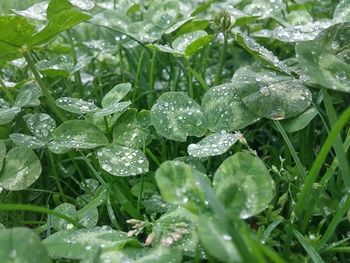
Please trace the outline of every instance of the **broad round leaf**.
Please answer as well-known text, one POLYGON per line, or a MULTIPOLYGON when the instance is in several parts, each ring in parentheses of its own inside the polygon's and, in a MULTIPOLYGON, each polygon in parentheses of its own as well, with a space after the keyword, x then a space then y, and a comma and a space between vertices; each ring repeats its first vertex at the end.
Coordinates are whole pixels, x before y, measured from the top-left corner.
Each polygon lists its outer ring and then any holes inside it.
POLYGON ((163 29, 153 24, 148 21, 139 21, 141 22, 136 22, 129 25, 128 28, 128 33, 132 35, 135 38, 142 42, 146 43, 150 43, 160 39, 163 34, 163 29))
POLYGON ((49 149, 55 153, 63 153, 68 151, 71 149, 91 149, 108 144, 108 140, 99 128, 93 124, 89 122, 81 120, 71 120, 65 122, 58 127, 54 132, 53 137, 54 141, 49 145, 49 149))
POLYGON ((173 160, 175 161, 179 161, 187 164, 191 166, 195 169, 205 174, 206 172, 206 168, 201 162, 199 158, 196 158, 192 156, 184 156, 182 157, 178 157, 173 160))
POLYGON ((189 165, 178 161, 166 161, 157 169, 155 177, 162 196, 166 201, 175 205, 180 205, 195 213, 201 213, 208 210, 208 201, 206 201, 204 190, 202 189, 201 184, 210 185, 210 182, 206 175, 196 170, 189 165))
POLYGON ((145 19, 151 20, 154 24, 162 28, 166 29, 170 27, 171 25, 175 23, 180 12, 180 9, 178 1, 168 0, 164 1, 162 1, 156 2, 150 6, 150 7, 145 15, 145 19))
POLYGON ((285 131, 289 133, 295 132, 303 129, 313 120, 318 113, 316 109, 312 107, 300 115, 296 117, 286 120, 282 121, 281 123, 285 131))
MULTIPOLYGON (((19 112, 21 112, 21 108, 17 107, 13 107, 11 108, 8 106, 0 102, 0 125, 3 125, 8 123, 12 121, 19 112)), ((4 101, 3 99, 2 101, 4 101)))
POLYGON ((35 64, 38 69, 43 75, 57 77, 61 77, 68 78, 73 68, 74 64, 72 57, 65 55, 61 55, 63 56, 56 57, 49 60, 42 60, 35 64))
POLYGON ((106 94, 103 98, 101 103, 103 108, 104 108, 112 104, 114 104, 120 101, 130 92, 131 88, 131 84, 129 83, 122 83, 117 85, 106 94))
POLYGON ((17 147, 11 149, 7 154, 4 160, 3 168, 0 174, 0 186, 8 190, 20 190, 25 189, 34 183, 39 177, 41 173, 42 169, 41 164, 38 158, 35 153, 31 150, 25 147, 17 147))
POLYGON ((44 142, 37 138, 29 135, 18 133, 12 133, 10 136, 11 140, 16 144, 19 146, 23 146, 28 148, 31 149, 37 149, 45 147, 45 142, 44 142))
POLYGON ((51 235, 43 241, 48 250, 51 257, 59 258, 78 259, 91 258, 99 249, 107 251, 113 248, 118 248, 120 249, 129 244, 135 246, 139 246, 137 241, 134 239, 128 238, 126 233, 114 230, 106 226, 102 227, 96 227, 93 229, 79 229, 63 230, 51 235))
POLYGON ((225 160, 219 167, 214 175, 213 184, 215 190, 219 198, 231 215, 237 215, 244 219, 256 215, 267 207, 273 196, 273 182, 265 165, 259 158, 245 152, 239 152, 225 160))
POLYGON ((129 148, 124 146, 113 145, 111 146, 105 147, 97 152, 97 157, 102 169, 113 175, 118 176, 131 176, 141 174, 148 172, 149 166, 148 160, 142 151, 138 149, 129 148))
POLYGON ((56 105, 66 111, 78 114, 84 114, 98 110, 98 107, 92 102, 85 101, 81 99, 68 97, 62 97, 56 100, 56 105))
POLYGON ((47 263, 52 262, 48 255, 48 251, 42 243, 40 239, 35 232, 27 228, 12 228, 10 229, 4 229, 0 230, 0 257, 2 262, 12 262, 39 263, 37 262, 47 263))
POLYGON ((213 38, 213 36, 212 35, 208 35, 205 31, 199 30, 197 31, 190 32, 182 35, 175 39, 172 44, 173 49, 187 57, 190 57, 208 44, 210 43, 213 38))
POLYGON ((194 101, 185 94, 181 92, 166 92, 158 98, 157 103, 151 108, 151 115, 152 123, 158 133, 163 136, 171 140, 180 141, 186 141, 187 136, 195 136, 199 137, 204 135, 206 131, 205 127, 206 121, 204 114, 201 111, 201 107, 194 101))
POLYGON ((39 85, 35 83, 30 82, 32 83, 27 83, 22 86, 18 94, 14 103, 14 106, 22 108, 25 107, 37 106, 41 104, 40 103, 39 99, 42 94, 39 85))
POLYGON ((279 120, 288 118, 293 117, 301 113, 310 106, 312 98, 311 93, 308 89, 303 86, 300 81, 296 80, 291 81, 281 82, 268 86, 262 87, 257 91, 243 98, 243 101, 248 108, 248 109, 252 111, 259 116, 262 117, 274 120, 279 120))
POLYGON ((56 125, 55 121, 52 117, 47 114, 43 113, 37 113, 33 114, 29 114, 24 116, 24 118, 26 122, 28 128, 34 136, 42 140, 47 141, 52 135, 56 127, 56 125))
POLYGON ((109 104, 105 107, 96 111, 94 115, 97 117, 103 117, 116 113, 120 113, 126 110, 131 104, 130 100, 126 102, 118 102, 109 104))
MULTIPOLYGON (((77 219, 77 215, 75 206, 69 203, 62 203, 53 210, 55 211, 70 217, 74 219, 77 219)), ((52 215, 51 217, 50 215, 51 223, 52 227, 56 230, 58 231, 68 229, 72 229, 74 226, 70 223, 63 219, 52 215)))
POLYGON ((247 108, 240 98, 240 94, 243 90, 239 89, 239 85, 235 85, 231 83, 227 83, 222 85, 221 85, 210 88, 203 97, 202 104, 203 111, 206 117, 209 129, 215 132, 218 132, 222 130, 229 131, 233 131, 244 128, 244 127, 257 121, 259 118, 257 115, 247 109, 247 108))
POLYGON ((98 221, 98 215, 99 217, 98 209, 95 207, 85 207, 80 210, 79 210, 77 214, 79 223, 86 228, 90 229, 94 227, 95 227, 98 221))
POLYGON ((184 255, 190 256, 194 256, 199 244, 197 235, 196 230, 196 222, 197 218, 191 213, 183 208, 177 208, 174 210, 172 210, 164 214, 158 219, 154 222, 152 232, 155 236, 155 241, 151 244, 160 244, 167 247, 171 247, 173 249, 177 249, 181 250, 184 255))
POLYGON ((113 129, 113 142, 130 147, 135 148, 142 148, 143 146, 148 144, 148 140, 150 133, 148 129, 141 126, 143 125, 137 116, 137 109, 130 109, 125 112, 119 117, 117 122, 113 129))
POLYGON ((236 143, 239 139, 237 135, 224 132, 218 132, 220 133, 215 133, 210 135, 206 137, 196 144, 190 144, 187 149, 189 155, 196 157, 206 157, 220 155, 226 152, 232 145, 236 143))
POLYGON ((220 224, 219 222, 212 217, 200 216, 197 225, 198 233, 201 243, 204 247, 210 254, 218 259, 223 262, 243 262, 233 242, 231 237, 220 224))
POLYGON ((350 22, 350 10, 349 5, 350 7, 350 1, 348 0, 340 0, 340 1, 335 10, 333 15, 333 19, 337 22, 350 22))

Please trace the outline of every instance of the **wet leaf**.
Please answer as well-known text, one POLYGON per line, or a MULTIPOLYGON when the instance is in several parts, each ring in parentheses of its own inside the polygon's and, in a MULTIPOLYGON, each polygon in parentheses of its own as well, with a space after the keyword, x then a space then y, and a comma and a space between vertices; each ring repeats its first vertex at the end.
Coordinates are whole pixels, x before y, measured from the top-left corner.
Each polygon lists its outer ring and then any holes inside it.
POLYGON ((0 125, 3 125, 8 123, 12 121, 19 112, 21 112, 21 109, 18 107, 13 107, 11 108, 4 105, 0 105, 0 125))
POLYGON ((32 114, 29 114, 24 116, 24 118, 26 122, 28 128, 34 136, 41 140, 46 141, 48 141, 51 137, 56 127, 56 124, 53 118, 47 114, 43 113, 36 113, 32 114))
POLYGON ((15 227, 17 228, 5 229, 0 229, 0 255, 2 262, 18 262, 35 263, 39 262, 46 263, 52 262, 48 255, 48 251, 42 243, 40 239, 34 231, 26 228, 15 227))
POLYGON ((149 141, 150 132, 147 128, 141 127, 144 125, 139 121, 138 114, 136 109, 130 109, 125 112, 119 117, 117 122, 113 129, 113 142, 130 147, 135 148, 141 148, 145 145, 147 145, 149 141))
POLYGON ((350 10, 349 5, 350 7, 350 1, 348 0, 340 0, 340 1, 335 10, 333 15, 333 19, 338 23, 343 22, 350 22, 350 10))
POLYGON ((204 191, 201 186, 201 184, 210 185, 210 182, 206 175, 196 170, 189 165, 178 161, 167 161, 162 163, 156 172, 155 178, 162 196, 166 201, 175 205, 179 205, 197 214, 202 213, 209 210, 204 191))
POLYGON ((42 93, 40 88, 37 83, 30 82, 25 84, 24 84, 17 95, 16 99, 13 106, 22 108, 25 107, 30 107, 39 106, 40 102, 39 98, 41 97, 42 93))
POLYGON ((226 152, 232 145, 236 143, 239 139, 237 135, 224 132, 221 132, 217 133, 211 134, 203 139, 199 142, 195 144, 190 144, 187 149, 189 155, 196 157, 206 157, 220 155, 226 152))
POLYGON ((316 109, 314 108, 310 108, 303 113, 298 116, 281 122, 282 125, 285 131, 289 133, 295 132, 303 129, 316 117, 318 113, 316 109))
POLYGON ((29 135, 18 133, 12 133, 10 136, 11 140, 17 145, 26 147, 30 149, 37 149, 45 147, 45 142, 44 142, 37 138, 29 135))
POLYGON ((42 169, 41 164, 38 158, 33 151, 25 147, 21 147, 12 148, 7 154, 4 160, 3 168, 0 174, 0 186, 5 189, 13 191, 18 190, 22 190, 27 188, 35 182, 39 177, 41 173, 42 169))
POLYGON ((90 112, 94 112, 98 110, 98 108, 93 102, 85 101, 81 99, 69 97, 62 97, 56 100, 56 105, 66 111, 78 114, 85 114, 90 112))
POLYGON ((267 207, 273 196, 273 182, 265 165, 259 158, 245 152, 240 152, 228 158, 222 163, 214 174, 213 183, 214 189, 219 198, 231 215, 239 215, 239 217, 244 219, 256 215, 267 207))
POLYGON ((195 136, 199 137, 204 135, 206 131, 205 126, 206 120, 200 106, 185 94, 181 92, 166 92, 159 97, 156 104, 151 108, 151 117, 153 125, 159 134, 171 140, 180 141, 186 141, 187 136, 195 136))
POLYGON ((124 111, 131 105, 131 101, 128 101, 124 102, 116 102, 108 104, 108 105, 101 109, 98 110, 93 114, 97 117, 103 117, 117 113, 120 113, 124 111))
POLYGON ((207 121, 207 125, 210 130, 214 132, 218 132, 224 130, 229 132, 238 130, 243 128, 257 121, 259 118, 256 114, 250 111, 242 101, 240 96, 243 90, 244 89, 239 89, 240 85, 235 85, 231 83, 226 83, 221 85, 210 88, 203 97, 202 102, 203 113, 205 114, 207 121))
POLYGON ((89 122, 81 120, 71 120, 65 122, 58 127, 54 132, 53 137, 54 141, 49 144, 49 148, 52 152, 57 153, 63 153, 68 151, 72 149, 91 149, 108 144, 108 140, 99 128, 93 124, 89 122))
MULTIPOLYGON (((75 206, 69 203, 62 203, 53 210, 56 212, 58 212, 65 215, 70 217, 74 219, 77 219, 76 209, 75 206)), ((72 229, 74 226, 70 223, 63 219, 55 216, 50 216, 51 224, 53 228, 57 231, 69 229, 72 229)))
POLYGON ((121 101, 130 91, 131 89, 131 84, 129 83, 122 83, 113 87, 102 99, 102 103, 101 103, 104 108, 112 104, 114 104, 121 101))
POLYGON ((21 16, 31 19, 36 19, 41 21, 45 21, 46 19, 46 11, 48 6, 48 2, 47 1, 43 1, 35 4, 31 6, 26 9, 22 10, 18 10, 12 9, 13 12, 18 15, 21 16))
POLYGON ((128 245, 139 246, 138 241, 127 237, 127 233, 114 230, 106 226, 101 227, 96 227, 93 229, 79 229, 63 230, 53 234, 46 238, 43 243, 47 248, 51 257, 58 258, 79 259, 90 258, 97 253, 100 248, 103 251, 107 251, 111 249, 120 249, 128 245))
POLYGON ((166 29, 168 28, 176 22, 178 15, 179 17, 180 10, 179 1, 167 0, 166 1, 162 1, 156 2, 152 5, 150 7, 145 15, 145 19, 146 19, 153 22, 152 23, 161 28, 166 29))
POLYGON ((105 147, 97 152, 97 157, 102 169, 113 175, 118 176, 132 176, 148 172, 149 164, 147 159, 144 154, 141 150, 137 149, 130 148, 123 146, 112 145, 112 146, 105 147))
POLYGON ((201 243, 208 252, 212 255, 219 259, 223 262, 243 262, 233 242, 231 237, 223 227, 212 217, 201 216, 199 218, 197 226, 199 238, 201 243))

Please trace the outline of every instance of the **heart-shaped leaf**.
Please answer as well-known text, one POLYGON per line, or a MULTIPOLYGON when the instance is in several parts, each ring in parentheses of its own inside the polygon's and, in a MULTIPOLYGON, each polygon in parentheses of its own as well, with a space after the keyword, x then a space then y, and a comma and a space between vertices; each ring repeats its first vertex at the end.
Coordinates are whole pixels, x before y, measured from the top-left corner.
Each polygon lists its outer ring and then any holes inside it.
POLYGON ((231 215, 239 215, 240 218, 247 218, 257 214, 266 208, 273 196, 273 182, 265 165, 259 158, 255 157, 248 153, 244 152, 240 152, 228 158, 222 163, 214 174, 213 185, 218 197, 227 209, 231 215))
POLYGON ((151 108, 151 115, 152 123, 158 133, 166 138, 177 141, 186 141, 187 136, 195 136, 199 137, 204 135, 206 131, 205 127, 206 121, 204 114, 203 114, 199 105, 185 94, 181 92, 166 92, 159 97, 156 104, 151 108))
POLYGON ((162 196, 166 201, 175 205, 179 205, 197 214, 202 213, 209 210, 204 191, 201 186, 202 183, 210 187, 210 182, 206 175, 196 170, 189 165, 178 161, 166 161, 157 169, 155 177, 162 196))
POLYGON ((34 231, 27 228, 21 228, 17 228, 5 229, 0 230, 0 253, 1 261, 6 262, 18 262, 35 263, 39 262, 46 263, 50 263, 51 261, 46 248, 42 243, 40 239, 34 231))
POLYGON ((34 136, 41 140, 46 141, 48 141, 51 137, 56 127, 56 124, 53 118, 47 114, 43 113, 37 113, 33 114, 29 114, 24 116, 24 118, 26 122, 28 128, 34 136))
POLYGON ((53 234, 46 238, 43 243, 47 248, 51 257, 59 258, 78 259, 90 258, 94 255, 101 249, 103 251, 107 251, 111 249, 120 249, 127 245, 139 246, 139 242, 134 239, 128 238, 126 233, 114 230, 106 226, 102 227, 96 227, 93 229, 79 229, 63 230, 53 234))
POLYGON ((112 104, 119 102, 130 92, 131 88, 131 84, 129 83, 122 83, 115 86, 102 98, 102 107, 106 107, 112 104))
POLYGON ((231 83, 226 83, 221 85, 210 88, 203 97, 202 104, 203 111, 206 117, 208 126, 209 129, 215 132, 218 132, 222 130, 229 131, 233 131, 244 128, 244 127, 257 121, 259 118, 256 114, 250 111, 242 101, 240 95, 244 90, 239 88, 239 85, 235 85, 231 83))
POLYGON ((28 148, 31 149, 37 149, 45 147, 45 142, 44 142, 37 138, 29 135, 18 133, 12 133, 10 136, 11 140, 16 144, 19 146, 23 146, 28 148))
POLYGON ((130 147, 135 148, 142 148, 143 146, 148 144, 148 140, 150 133, 147 128, 142 127, 142 123, 137 116, 137 109, 130 109, 125 112, 119 117, 117 122, 113 129, 113 142, 130 147))
MULTIPOLYGON (((65 215, 70 217, 74 219, 77 219, 76 209, 75 206, 69 203, 62 203, 53 210, 56 212, 58 212, 65 215)), ((50 216, 51 222, 52 227, 56 230, 58 231, 62 230, 71 229, 74 227, 72 224, 61 218, 54 216, 50 216)))
POLYGON ((31 82, 23 85, 20 90, 18 94, 14 103, 14 106, 22 108, 25 107, 29 107, 41 105, 39 99, 42 94, 40 87, 35 83, 31 82))
POLYGON ((89 122, 81 120, 71 120, 65 122, 58 127, 54 132, 53 137, 54 141, 49 144, 49 148, 52 152, 57 153, 63 153, 68 151, 72 149, 91 149, 108 144, 108 140, 99 128, 93 124, 89 122))
POLYGON ((180 12, 180 7, 178 1, 171 0, 167 0, 165 1, 155 2, 154 4, 150 6, 150 7, 145 15, 145 19, 152 21, 155 25, 164 29, 170 28, 169 27, 173 24, 174 24, 178 17, 180 12))
POLYGON ((129 148, 124 146, 111 146, 105 147, 98 151, 97 156, 102 169, 113 175, 118 176, 131 176, 141 174, 148 172, 149 164, 147 159, 142 151, 138 149, 129 148))
POLYGON ((0 125, 3 125, 8 123, 12 121, 19 112, 21 112, 21 109, 18 107, 9 107, 4 105, 1 101, 5 101, 1 99, 0 100, 0 125))
POLYGON ((78 114, 85 114, 90 112, 94 112, 98 110, 98 107, 92 102, 85 101, 81 99, 69 97, 62 97, 56 100, 56 105, 61 108, 69 112, 70 112, 78 114))
POLYGON ((111 103, 106 106, 103 108, 96 111, 94 115, 97 117, 103 117, 117 113, 120 113, 124 111, 131 105, 131 101, 128 101, 124 102, 117 102, 111 103))
POLYGON ((295 132, 303 129, 313 120, 318 113, 316 109, 312 107, 304 112, 300 115, 290 119, 282 121, 281 123, 285 131, 289 133, 295 132))
POLYGON ((28 188, 31 185, 38 179, 41 173, 42 169, 40 161, 33 151, 25 147, 17 147, 11 149, 7 154, 4 160, 3 168, 0 174, 0 186, 5 189, 13 191, 16 190, 20 190, 28 188))
POLYGON ((187 149, 189 155, 196 157, 206 157, 220 155, 226 152, 231 146, 237 142, 239 138, 238 135, 224 132, 218 132, 220 133, 215 133, 210 135, 206 137, 196 144, 190 144, 187 149))

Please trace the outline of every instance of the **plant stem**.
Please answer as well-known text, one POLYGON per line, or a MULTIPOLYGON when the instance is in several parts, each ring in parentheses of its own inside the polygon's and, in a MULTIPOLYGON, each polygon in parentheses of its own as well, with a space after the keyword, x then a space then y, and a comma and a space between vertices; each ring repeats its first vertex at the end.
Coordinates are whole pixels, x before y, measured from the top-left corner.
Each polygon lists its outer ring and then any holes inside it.
POLYGON ((193 85, 192 74, 190 70, 187 69, 190 68, 190 63, 188 59, 186 57, 185 60, 185 66, 186 64, 185 71, 187 71, 183 73, 187 74, 189 88, 188 89, 189 97, 193 99, 194 97, 194 92, 193 85))
POLYGON ((153 51, 151 60, 151 64, 149 74, 149 87, 148 104, 148 108, 151 108, 153 104, 153 100, 155 96, 154 88, 154 71, 155 65, 156 51, 153 51))
POLYGON ((62 187, 59 177, 57 173, 55 162, 53 156, 53 155, 49 150, 48 153, 50 161, 52 172, 54 176, 56 183, 57 187, 62 198, 64 202, 67 202, 67 199, 62 187))
MULTIPOLYGON (((77 55, 75 49, 75 47, 72 35, 70 31, 70 30, 67 31, 68 35, 68 40, 71 47, 71 52, 73 59, 74 65, 76 66, 78 61, 77 59, 77 55)), ((82 83, 81 76, 79 71, 78 71, 74 73, 74 78, 78 85, 78 89, 80 98, 83 98, 84 96, 84 88, 82 83)))
POLYGON ((25 59, 28 64, 29 68, 30 68, 42 91, 42 92, 46 99, 47 103, 49 107, 59 119, 63 122, 67 120, 67 118, 57 107, 55 103, 55 101, 45 83, 42 79, 39 73, 29 52, 24 50, 23 54, 25 59))
POLYGON ((11 104, 13 104, 15 100, 14 99, 14 98, 11 93, 7 88, 4 82, 0 79, 0 85, 2 90, 7 98, 11 104))
POLYGON ((214 85, 218 85, 219 84, 221 80, 223 67, 226 60, 226 56, 228 43, 228 37, 227 33, 223 33, 224 37, 224 43, 223 47, 221 51, 218 67, 215 78, 214 85))

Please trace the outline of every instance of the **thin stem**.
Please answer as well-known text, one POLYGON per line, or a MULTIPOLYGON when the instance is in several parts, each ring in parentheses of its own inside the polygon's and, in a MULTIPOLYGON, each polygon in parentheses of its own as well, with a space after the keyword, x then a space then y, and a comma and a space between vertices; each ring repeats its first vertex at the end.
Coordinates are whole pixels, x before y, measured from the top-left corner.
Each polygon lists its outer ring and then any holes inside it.
MULTIPOLYGON (((71 47, 71 52, 73 59, 74 65, 76 65, 78 61, 77 59, 77 55, 75 50, 75 46, 72 35, 70 31, 70 30, 67 31, 68 35, 68 40, 71 47)), ((74 73, 74 78, 78 85, 78 89, 80 98, 83 98, 84 96, 84 88, 82 83, 81 76, 79 71, 78 71, 74 73)))
POLYGON ((149 89, 148 104, 148 108, 152 108, 151 107, 153 103, 153 100, 155 96, 154 87, 154 74, 156 55, 156 51, 153 51, 152 56, 150 69, 149 74, 149 89))
POLYGON ((122 82, 125 82, 125 70, 124 66, 123 53, 122 46, 120 43, 118 46, 118 52, 120 60, 120 67, 122 79, 122 82))
POLYGON ((306 177, 306 173, 304 168, 297 153, 290 140, 282 125, 278 121, 274 121, 274 123, 277 127, 279 131, 284 139, 290 151, 298 169, 301 176, 304 178, 306 177))
POLYGON ((0 85, 2 90, 7 98, 11 104, 13 104, 15 100, 14 99, 14 98, 11 93, 7 88, 4 82, 0 79, 0 85))
POLYGON ((60 195, 61 195, 64 202, 67 202, 67 199, 62 187, 59 177, 57 173, 55 162, 53 155, 50 150, 49 152, 48 150, 49 160, 50 158, 51 169, 55 179, 57 187, 59 191, 60 195))
POLYGON ((190 63, 188 59, 186 58, 185 57, 186 70, 185 74, 187 74, 188 82, 188 86, 189 86, 188 90, 189 96, 190 98, 194 98, 194 93, 193 82, 192 75, 191 71, 187 70, 187 68, 190 68, 190 63))
POLYGON ((31 70, 41 89, 44 96, 45 96, 47 103, 49 107, 62 122, 66 121, 67 117, 58 109, 55 103, 55 101, 45 83, 42 79, 39 73, 29 52, 24 50, 23 54, 25 59, 28 64, 28 65, 31 70))
POLYGON ((224 43, 223 47, 221 51, 218 67, 215 78, 214 84, 217 85, 219 84, 221 80, 223 67, 225 63, 226 59, 227 48, 228 44, 228 37, 227 33, 223 33, 224 37, 224 43))

